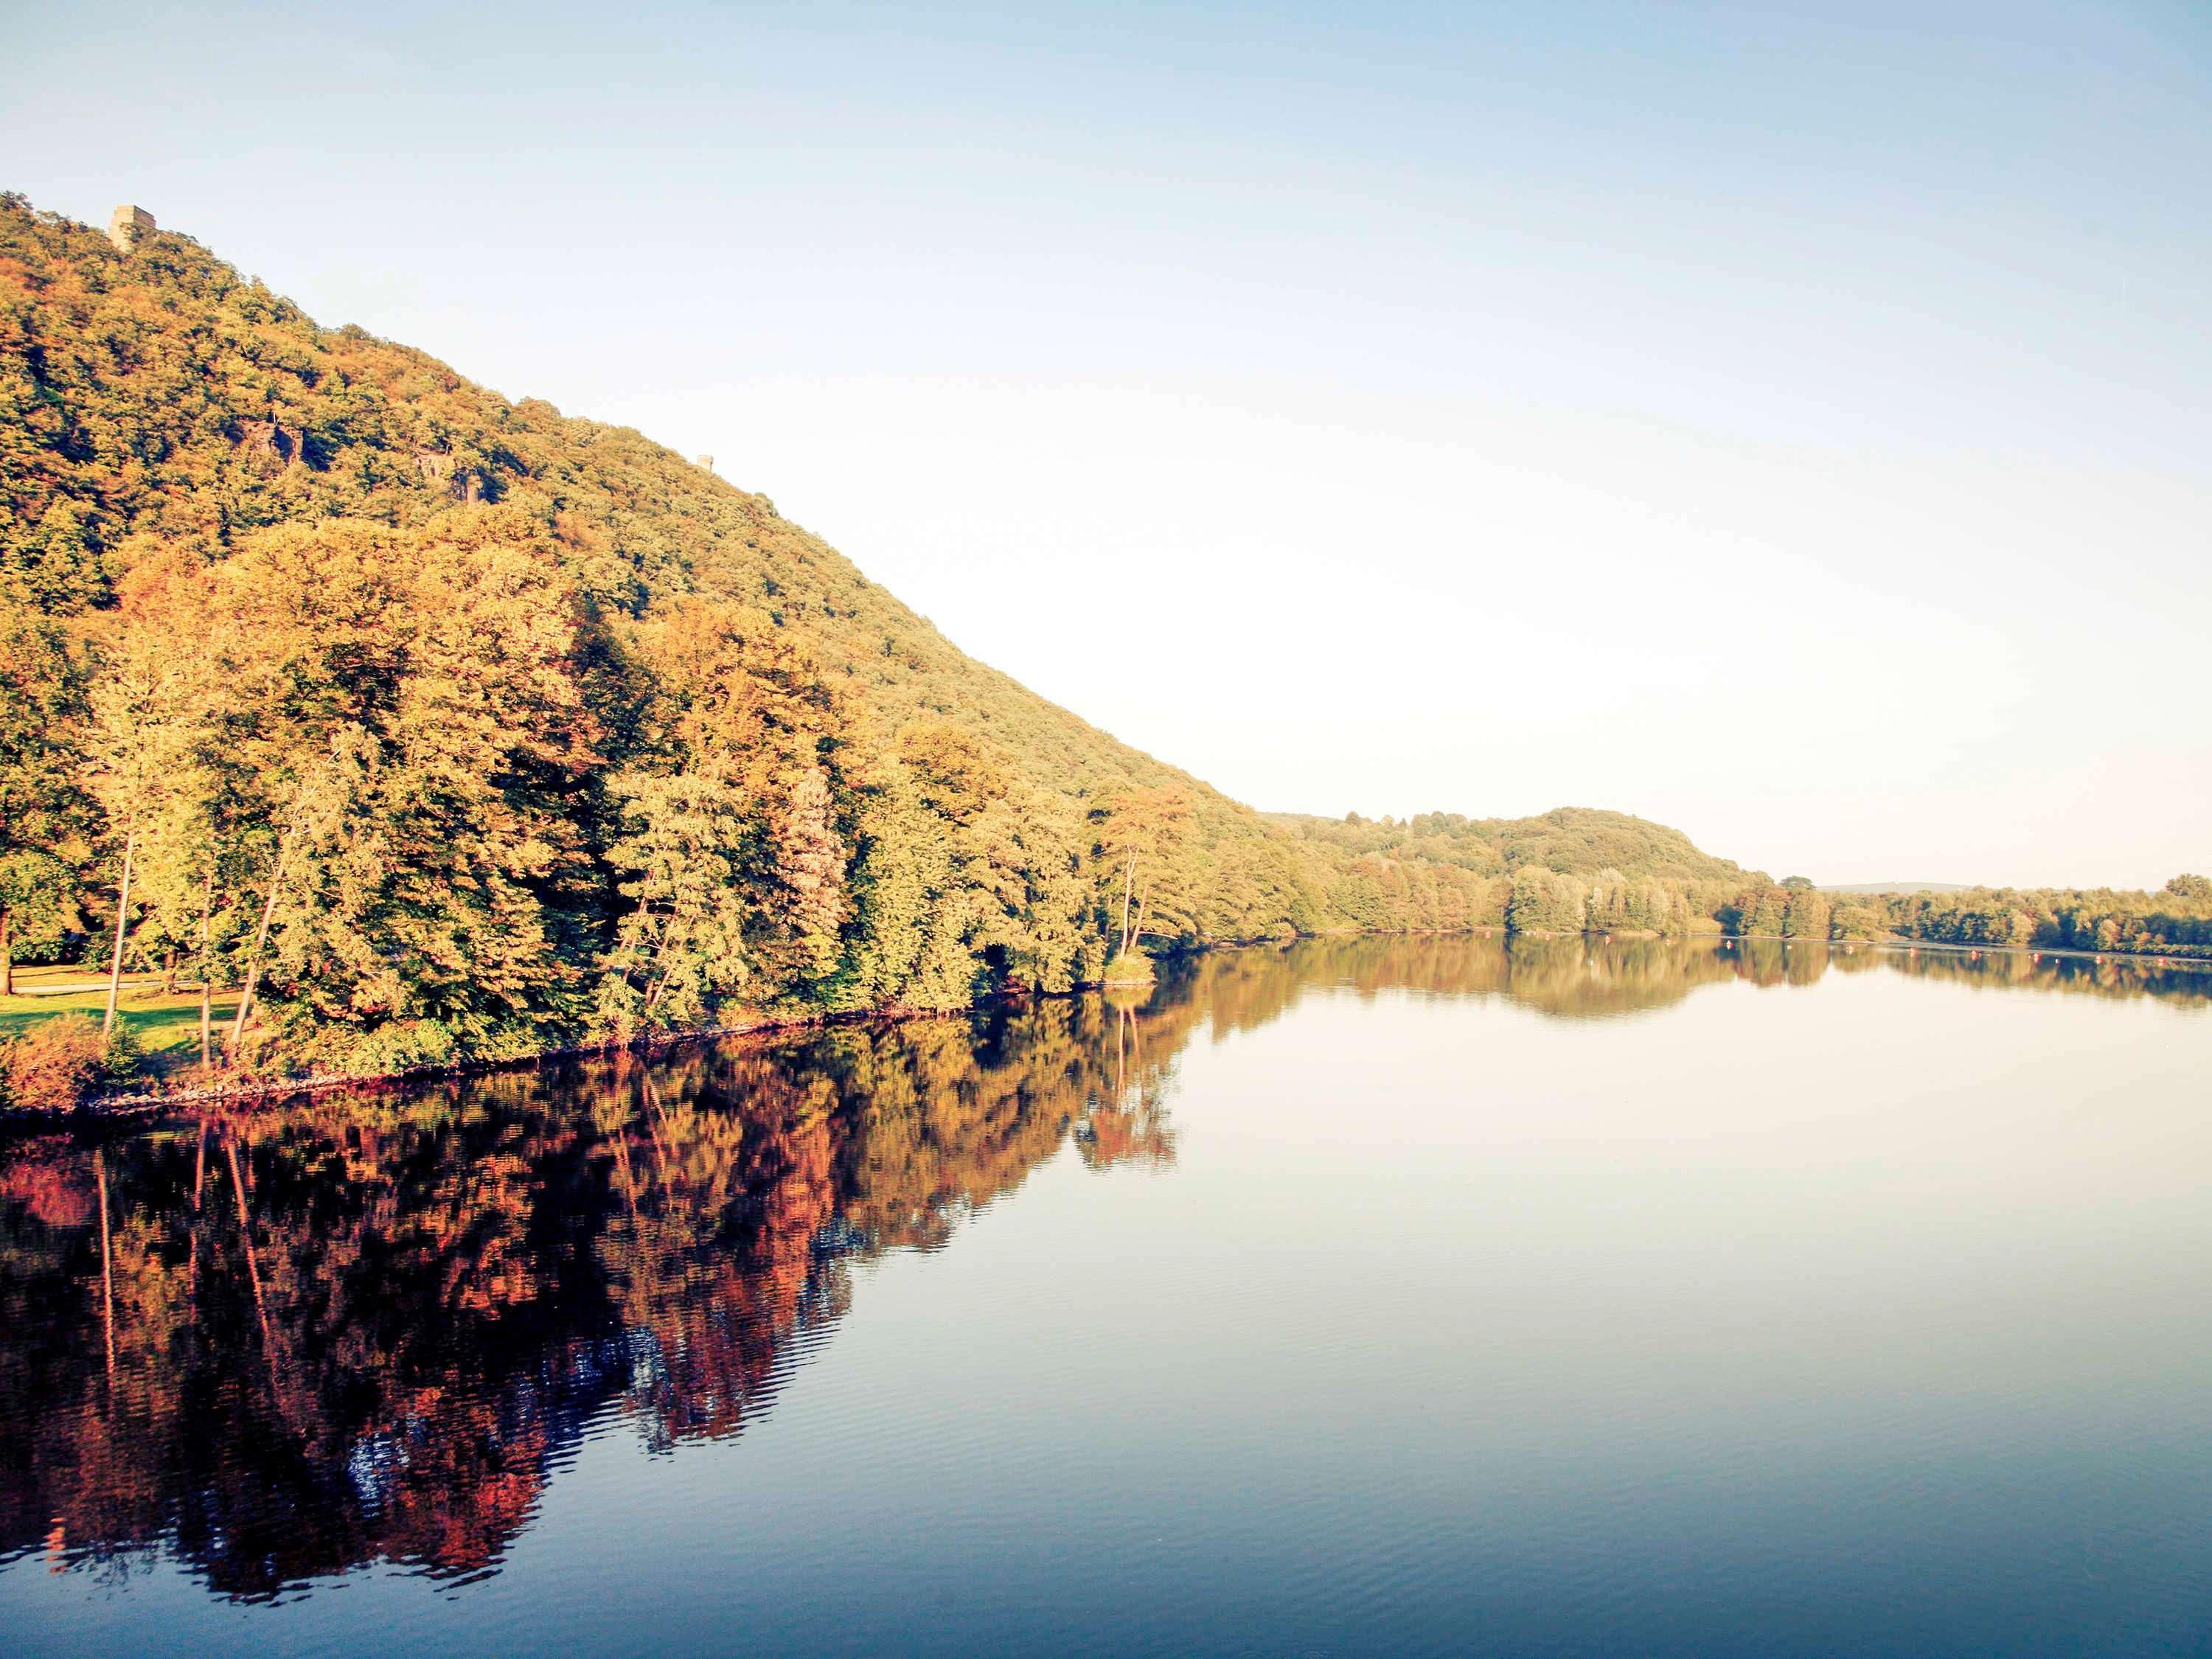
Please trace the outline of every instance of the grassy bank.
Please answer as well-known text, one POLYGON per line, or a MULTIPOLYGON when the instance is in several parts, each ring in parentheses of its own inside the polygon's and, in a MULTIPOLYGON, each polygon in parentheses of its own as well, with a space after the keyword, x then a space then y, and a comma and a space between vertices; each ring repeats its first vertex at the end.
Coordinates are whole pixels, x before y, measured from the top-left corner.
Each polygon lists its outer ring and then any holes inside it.
MULTIPOLYGON (((160 975, 125 975, 117 1012, 144 1057, 142 1068, 149 1077, 162 1078, 198 1061, 200 996, 198 986, 181 980, 177 992, 164 994, 160 975)), ((17 967, 14 975, 17 994, 0 997, 0 1040, 15 1037, 45 1020, 72 1011, 99 1019, 106 1009, 106 983, 96 969, 67 966, 17 967)), ((236 1011, 236 992, 219 989, 213 1001, 218 1043, 223 1024, 236 1011)))

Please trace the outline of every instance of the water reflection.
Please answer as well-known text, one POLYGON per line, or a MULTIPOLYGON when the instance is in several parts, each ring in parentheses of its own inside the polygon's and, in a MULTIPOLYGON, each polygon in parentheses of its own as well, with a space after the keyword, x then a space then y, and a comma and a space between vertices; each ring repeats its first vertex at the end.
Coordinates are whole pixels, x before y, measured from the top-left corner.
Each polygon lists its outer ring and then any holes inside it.
POLYGON ((654 1445, 738 1434, 782 1384, 786 1355, 836 1322, 849 1305, 849 1264, 890 1249, 939 1247, 964 1216, 1009 1190, 1073 1133, 1093 1167, 1173 1159, 1162 1083, 1196 1009, 1182 1000, 1141 1013, 1085 1000, 875 1029, 846 1028, 792 1042, 500 1076, 405 1097, 218 1117, 88 1148, 58 1139, 17 1146, 1 1171, 0 1558, 37 1549, 69 1565, 115 1564, 163 1540, 221 1592, 252 1598, 380 1557, 454 1576, 488 1570, 526 1519, 550 1470, 596 1414, 614 1407, 636 1418, 654 1445))
POLYGON ((2212 964, 2185 965, 2144 958, 1798 943, 1773 939, 1553 939, 1515 936, 1500 940, 1442 935, 1321 941, 1194 959, 1172 979, 1173 994, 1199 999, 1211 1021, 1237 1028, 1273 1018, 1306 986, 1340 984, 1366 994, 1389 990, 1502 999, 1559 1018, 1587 1018, 1631 1014, 1671 1006, 1702 987, 1741 982, 1761 986, 1811 986, 1828 973, 1889 973, 1983 988, 2053 991, 2117 999, 2149 998, 2184 1006, 2212 1003, 2212 964))
POLYGON ((255 1600, 379 1559, 459 1579, 495 1571, 568 1455, 611 1414, 636 1425, 651 1448, 741 1435, 852 1306, 854 1265, 895 1250, 933 1250, 1066 1145, 1092 1170, 1172 1167, 1177 1152, 1170 1098, 1177 1056, 1193 1039, 1264 1025, 1306 994, 1498 997, 1555 1018, 1611 1018, 1666 1006, 1708 985, 1805 986, 1829 973, 1887 973, 1998 987, 2203 1004, 2212 977, 2144 963, 1673 940, 1325 940, 1176 963, 1143 1000, 1096 996, 687 1052, 648 1065, 626 1056, 373 1099, 209 1116, 92 1145, 54 1136, 17 1142, 0 1160, 0 1563, 40 1554, 58 1568, 121 1574, 166 1551, 222 1596, 255 1600))

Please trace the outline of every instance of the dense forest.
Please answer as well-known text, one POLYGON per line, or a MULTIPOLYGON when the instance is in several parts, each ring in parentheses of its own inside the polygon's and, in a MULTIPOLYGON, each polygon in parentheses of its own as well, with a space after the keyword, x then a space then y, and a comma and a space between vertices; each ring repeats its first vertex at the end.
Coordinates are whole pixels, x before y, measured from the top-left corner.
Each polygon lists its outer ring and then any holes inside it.
POLYGON ((0 966, 66 958, 112 975, 149 969, 204 988, 200 1061, 257 1072, 389 1072, 799 1012, 960 1006, 1006 989, 1060 990, 1129 958, 1208 944, 1353 930, 1749 931, 1824 937, 1850 918, 1927 939, 1979 903, 2108 949, 2205 948, 2206 896, 1958 895, 1935 908, 1861 899, 1843 908, 1701 853, 1677 833, 1617 814, 1568 809, 1526 821, 1272 819, 1120 743, 975 660, 773 507, 639 435, 487 392, 420 352, 311 319, 181 235, 153 232, 134 244, 0 197, 0 966))

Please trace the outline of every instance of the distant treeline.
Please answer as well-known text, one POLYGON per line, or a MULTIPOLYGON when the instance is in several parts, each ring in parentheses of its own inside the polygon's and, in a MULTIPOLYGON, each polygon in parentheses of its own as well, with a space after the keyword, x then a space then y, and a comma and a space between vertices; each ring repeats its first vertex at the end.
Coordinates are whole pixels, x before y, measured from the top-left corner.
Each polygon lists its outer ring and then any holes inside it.
POLYGON ((1443 813, 1395 820, 1279 818, 1306 839, 1353 856, 1339 890, 1340 905, 1383 932, 1426 915, 1439 932, 1466 925, 1534 933, 1706 933, 1811 940, 1908 939, 1962 945, 2212 957, 2212 878, 2179 874, 2160 891, 1984 889, 1885 894, 1825 892, 1802 876, 1778 883, 1701 853, 1678 831, 1617 815, 1567 811, 1525 820, 1470 820, 1443 813))
POLYGON ((1972 889, 1959 892, 1854 896, 1840 904, 1836 914, 1836 937, 1894 937, 1959 945, 2063 949, 2105 953, 2124 952, 2212 958, 2212 878, 2186 873, 2174 877, 2157 893, 2111 890, 1972 889))

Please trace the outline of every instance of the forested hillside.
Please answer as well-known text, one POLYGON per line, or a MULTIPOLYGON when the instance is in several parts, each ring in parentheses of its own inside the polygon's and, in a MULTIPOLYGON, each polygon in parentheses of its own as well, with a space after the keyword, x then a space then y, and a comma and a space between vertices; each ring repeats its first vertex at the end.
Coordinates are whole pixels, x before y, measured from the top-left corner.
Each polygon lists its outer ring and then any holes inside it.
POLYGON ((313 320, 180 234, 154 233, 125 252, 100 232, 0 197, 0 966, 68 953, 99 969, 152 966, 237 997, 238 1013, 201 1042, 207 1063, 391 1070, 726 1022, 736 1013, 961 1005, 998 990, 1096 979, 1113 953, 1345 929, 1718 927, 1740 893, 1765 885, 1668 830, 1613 814, 1565 811, 1519 823, 1432 816, 1404 824, 1265 818, 979 665, 775 507, 631 431, 501 398, 416 350, 313 320))
POLYGON ((1769 878, 1704 853, 1678 830, 1621 813, 1581 808, 1562 808, 1530 818, 1474 820, 1443 811, 1371 822, 1355 813, 1340 821, 1279 813, 1269 817, 1346 872, 1342 902, 1366 927, 1388 927, 1387 917, 1402 906, 1397 889, 1425 880, 1446 890, 1462 889, 1475 896, 1473 921, 1526 932, 1561 933, 1593 929, 1660 932, 1719 931, 1721 914, 1751 883, 1764 886, 1769 878))

